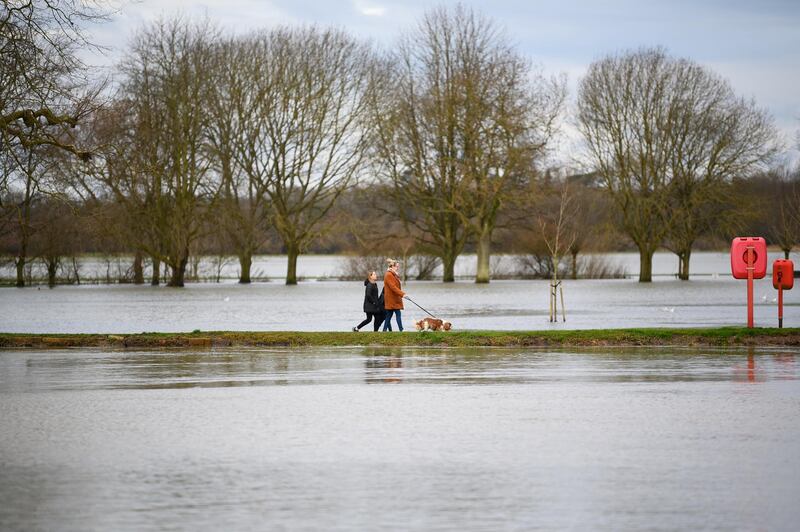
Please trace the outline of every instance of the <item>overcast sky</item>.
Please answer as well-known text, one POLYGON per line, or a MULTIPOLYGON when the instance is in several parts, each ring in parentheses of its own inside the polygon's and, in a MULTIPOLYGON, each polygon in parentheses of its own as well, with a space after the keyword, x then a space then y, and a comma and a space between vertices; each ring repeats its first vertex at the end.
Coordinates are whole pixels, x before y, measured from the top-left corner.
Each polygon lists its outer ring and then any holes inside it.
MULTIPOLYGON (((570 96, 574 99, 577 82, 593 60, 608 53, 643 46, 662 45, 673 55, 691 58, 728 78, 739 95, 751 97, 771 111, 789 146, 796 147, 800 120, 800 0, 676 0, 668 1, 624 0, 605 1, 587 0, 500 0, 490 1, 474 0, 461 2, 488 15, 505 28, 522 52, 551 74, 566 73, 569 79, 570 96)), ((204 0, 142 0, 124 4, 112 21, 93 30, 96 42, 113 48, 110 58, 96 60, 105 64, 123 51, 134 30, 153 19, 178 13, 194 16, 207 16, 227 31, 240 32, 281 24, 313 23, 343 27, 355 34, 388 45, 402 30, 411 26, 434 3, 418 0, 391 1, 371 0, 204 0)))

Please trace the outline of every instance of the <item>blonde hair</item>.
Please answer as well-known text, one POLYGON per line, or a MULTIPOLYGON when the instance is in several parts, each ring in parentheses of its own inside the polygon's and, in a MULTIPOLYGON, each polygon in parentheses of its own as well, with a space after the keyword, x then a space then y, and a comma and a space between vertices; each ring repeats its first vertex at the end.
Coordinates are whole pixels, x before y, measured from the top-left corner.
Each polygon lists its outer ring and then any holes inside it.
POLYGON ((368 271, 367 279, 365 280, 369 280, 374 274, 377 278, 377 274, 376 271, 372 270, 368 271))
POLYGON ((387 269, 399 264, 399 261, 396 260, 391 258, 387 258, 386 261, 387 265, 387 269))

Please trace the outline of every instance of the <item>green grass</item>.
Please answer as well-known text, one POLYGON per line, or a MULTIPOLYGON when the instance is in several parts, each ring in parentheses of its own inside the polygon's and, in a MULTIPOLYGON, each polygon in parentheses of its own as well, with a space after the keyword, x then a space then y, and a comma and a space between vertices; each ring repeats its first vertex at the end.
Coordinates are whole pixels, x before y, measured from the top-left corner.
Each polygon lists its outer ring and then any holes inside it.
POLYGON ((800 345, 800 328, 765 328, 724 327, 720 328, 656 328, 544 331, 484 331, 379 333, 367 332, 274 332, 194 331, 190 333, 159 333, 147 332, 135 334, 22 334, 0 333, 0 348, 49 347, 126 347, 147 348, 170 347, 251 346, 441 346, 458 347, 493 346, 503 347, 526 346, 624 346, 647 345, 800 345))

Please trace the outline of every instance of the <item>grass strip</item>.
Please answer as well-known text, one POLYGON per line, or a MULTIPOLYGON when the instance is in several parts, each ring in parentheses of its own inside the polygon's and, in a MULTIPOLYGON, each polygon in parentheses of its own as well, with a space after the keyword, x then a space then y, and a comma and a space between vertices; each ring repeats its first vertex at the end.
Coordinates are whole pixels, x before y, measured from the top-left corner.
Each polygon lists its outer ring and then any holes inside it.
POLYGON ((0 333, 0 348, 47 348, 92 347, 148 348, 177 347, 259 346, 268 347, 321 346, 423 346, 462 347, 494 346, 498 347, 553 346, 629 346, 652 345, 676 346, 695 345, 728 346, 746 345, 761 346, 800 346, 800 328, 765 328, 721 327, 717 328, 650 328, 538 331, 485 331, 377 333, 369 332, 298 332, 286 331, 264 332, 210 331, 195 331, 191 333, 162 333, 146 332, 134 334, 26 334, 0 333))

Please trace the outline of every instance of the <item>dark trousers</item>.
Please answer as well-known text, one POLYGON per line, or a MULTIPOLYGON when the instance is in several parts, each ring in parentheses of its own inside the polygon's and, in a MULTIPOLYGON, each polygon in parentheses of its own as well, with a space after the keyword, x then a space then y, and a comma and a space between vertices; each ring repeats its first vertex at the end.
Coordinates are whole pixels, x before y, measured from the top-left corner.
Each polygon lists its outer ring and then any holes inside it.
POLYGON ((366 325, 372 320, 374 319, 374 331, 378 331, 381 324, 383 322, 384 312, 376 312, 378 313, 367 312, 366 317, 357 327, 359 330, 366 325))

